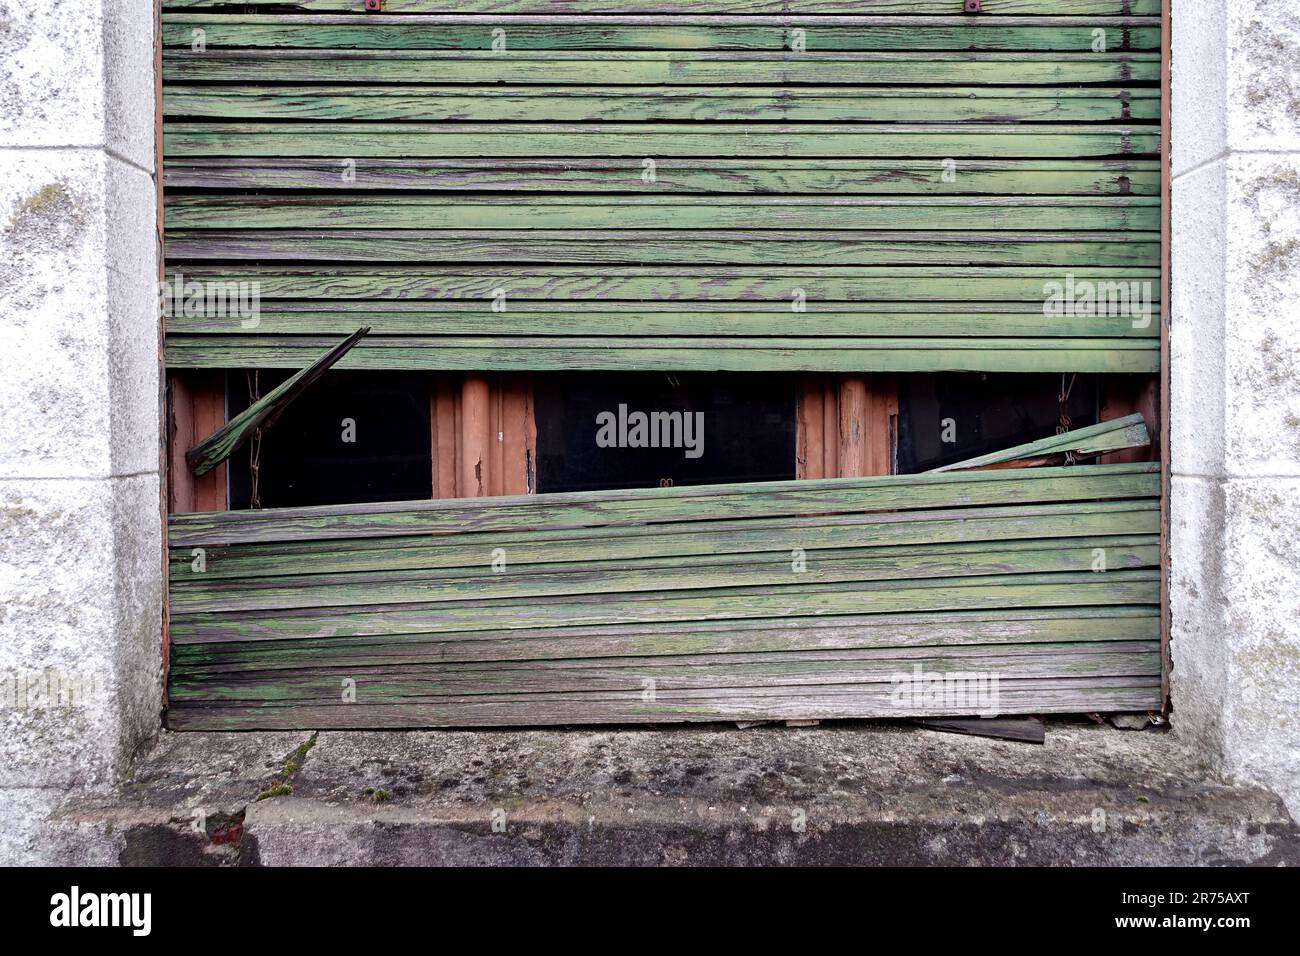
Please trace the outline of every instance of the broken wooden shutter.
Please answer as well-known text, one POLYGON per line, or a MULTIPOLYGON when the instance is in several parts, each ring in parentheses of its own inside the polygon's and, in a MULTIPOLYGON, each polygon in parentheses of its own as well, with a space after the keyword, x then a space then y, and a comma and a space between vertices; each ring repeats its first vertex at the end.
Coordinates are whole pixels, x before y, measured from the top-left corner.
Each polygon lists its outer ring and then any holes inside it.
POLYGON ((390 727, 887 716, 975 712, 975 704, 947 699, 944 680, 972 673, 994 678, 999 713, 1148 710, 1160 708, 1159 465, 1139 463, 405 503, 172 516, 170 524, 172 641, 169 725, 178 729, 390 727), (897 693, 919 674, 940 696, 900 700, 897 693))
POLYGON ((167 272, 202 283, 256 282, 259 321, 182 312, 167 319, 166 360, 173 368, 299 367, 362 324, 374 329, 341 367, 381 369, 537 369, 1156 372, 1159 363, 1159 0, 984 0, 980 14, 963 14, 960 0, 412 0, 311 0, 239 3, 163 0, 167 272), (1095 294, 1149 294, 1150 313, 1089 310, 1095 294), (1061 309, 1044 314, 1049 284, 1062 285, 1061 309))

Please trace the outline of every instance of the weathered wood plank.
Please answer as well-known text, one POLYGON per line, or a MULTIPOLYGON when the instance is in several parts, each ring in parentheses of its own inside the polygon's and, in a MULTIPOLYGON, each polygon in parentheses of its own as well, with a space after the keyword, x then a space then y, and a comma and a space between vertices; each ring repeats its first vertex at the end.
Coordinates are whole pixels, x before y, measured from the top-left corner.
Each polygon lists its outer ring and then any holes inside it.
MULTIPOLYGON (((692 266, 623 266, 600 268, 545 265, 460 267, 372 267, 340 264, 327 271, 313 266, 203 265, 185 265, 184 276, 201 282, 255 282, 261 299, 370 300, 472 300, 490 304, 496 289, 506 288, 509 300, 724 301, 768 301, 788 307, 793 289, 804 289, 808 303, 881 301, 900 302, 1018 301, 1044 305, 1048 283, 1063 281, 1066 272, 1059 267, 905 266, 737 266, 725 268, 692 266)), ((1101 267, 1093 265, 1074 270, 1077 282, 1153 282, 1152 302, 1160 302, 1157 267, 1101 267)))
POLYGON ((1139 500, 1101 503, 1040 504, 1028 511, 1022 508, 946 509, 895 514, 713 521, 703 530, 688 523, 575 531, 474 534, 333 540, 326 538, 305 542, 206 547, 202 571, 195 570, 189 550, 175 549, 170 553, 171 579, 179 589, 197 576, 206 582, 234 579, 245 582, 300 572, 306 566, 319 575, 384 571, 443 571, 489 564, 494 547, 504 549, 512 569, 527 569, 534 565, 571 567, 598 554, 603 561, 661 562, 672 566, 702 555, 750 562, 778 552, 788 559, 792 541, 798 543, 810 560, 832 557, 844 550, 977 542, 984 546, 997 542, 1043 538, 1061 541, 1092 536, 1158 534, 1157 504, 1139 500))
POLYGON ((1151 606, 1080 608, 1010 609, 773 620, 753 619, 731 621, 573 627, 562 629, 519 629, 465 633, 387 635, 247 642, 197 643, 176 646, 174 653, 186 673, 237 673, 300 668, 304 661, 325 668, 461 662, 484 664, 506 661, 568 660, 576 656, 615 660, 626 656, 671 657, 683 655, 851 650, 908 653, 974 646, 1033 655, 1036 645, 1048 643, 1084 644, 1159 640, 1158 608, 1151 606))
POLYGON ((1154 197, 1159 191, 1159 162, 1153 159, 1027 160, 963 159, 947 177, 943 161, 919 159, 759 159, 657 158, 654 182, 645 181, 643 161, 592 158, 528 159, 477 158, 445 159, 347 157, 347 161, 285 157, 172 157, 163 168, 167 188, 302 189, 492 191, 639 192, 679 195, 684 193, 895 194, 1137 195, 1154 197))
POLYGON ((289 404, 323 375, 354 347, 370 329, 362 327, 307 366, 248 407, 206 438, 187 451, 185 460, 195 476, 199 477, 213 470, 250 439, 256 431, 269 429, 289 404))
POLYGON ((169 317, 170 334, 241 335, 246 345, 266 336, 325 336, 345 333, 361 324, 371 328, 371 343, 390 336, 408 338, 485 336, 490 338, 562 336, 581 339, 601 336, 659 338, 787 337, 876 338, 885 340, 912 337, 920 339, 984 337, 994 329, 1000 338, 1120 338, 1149 339, 1157 337, 1161 309, 1153 304, 1149 323, 1136 322, 1129 314, 1044 316, 1042 307, 993 302, 964 305, 905 303, 879 304, 811 303, 801 319, 786 308, 758 303, 659 303, 569 302, 561 311, 536 302, 515 302, 507 312, 494 312, 488 304, 447 300, 430 304, 337 301, 327 304, 281 301, 259 307, 259 324, 251 329, 223 317, 169 317))
POLYGON ((165 48, 190 49, 200 34, 206 50, 270 48, 345 50, 495 50, 503 41, 508 51, 676 50, 789 51, 797 43, 810 54, 828 51, 949 50, 1095 51, 1101 42, 1108 51, 1157 50, 1160 44, 1159 17, 931 17, 920 30, 914 17, 831 16, 796 24, 787 16, 702 16, 665 23, 662 17, 630 15, 577 16, 511 15, 322 15, 194 14, 168 13, 163 15, 161 39, 165 48))
MULTIPOLYGON (((696 16, 712 14, 852 15, 896 15, 939 16, 953 14, 953 0, 385 0, 384 11, 389 14, 536 14, 559 15, 588 14, 667 14, 696 16)), ((984 0, 983 11, 986 16, 1028 15, 1158 16, 1161 12, 1159 0, 984 0)), ((365 13, 365 0, 290 0, 293 9, 315 13, 365 13)), ((164 11, 228 8, 231 0, 163 0, 164 11)), ((239 6, 247 8, 285 8, 285 0, 239 0, 239 6)))
POLYGON ((819 53, 695 51, 539 51, 502 54, 487 51, 261 50, 191 51, 171 49, 163 52, 164 82, 224 81, 236 76, 243 82, 320 84, 325 82, 384 83, 424 82, 434 77, 439 84, 612 84, 686 86, 723 84, 766 85, 831 83, 836 84, 1070 85, 1096 83, 1152 83, 1159 79, 1159 53, 1138 52, 1078 53, 934 52, 823 52, 819 53))
MULTIPOLYGON (((1091 347, 1070 348, 1053 339, 1022 339, 1013 348, 980 348, 965 340, 956 348, 923 348, 924 340, 911 340, 906 348, 882 349, 877 340, 864 338, 848 349, 841 340, 819 340, 815 347, 800 348, 785 340, 734 347, 702 347, 697 339, 665 348, 645 347, 641 340, 629 351, 627 341, 605 339, 595 347, 580 349, 562 338, 541 343, 514 342, 514 348, 502 348, 502 339, 486 341, 479 347, 443 347, 433 338, 416 347, 383 348, 378 345, 354 351, 340 366, 346 369, 433 371, 468 371, 485 367, 516 371, 620 371, 632 368, 642 371, 807 371, 889 373, 950 371, 983 372, 1073 372, 1119 374, 1152 374, 1159 366, 1159 351, 1156 344, 1135 348, 1119 347, 1130 340, 1096 340, 1091 347)), ((313 352, 285 339, 241 345, 199 337, 173 336, 166 347, 166 362, 171 368, 298 367, 313 352)))
POLYGON ((331 86, 196 86, 169 84, 164 93, 164 113, 171 122, 179 119, 416 121, 535 122, 807 121, 828 123, 869 122, 1113 122, 1159 119, 1159 91, 1142 86, 1081 88, 1036 86, 1024 87, 693 87, 676 91, 672 88, 616 86, 484 86, 480 87, 366 86, 346 90, 331 86))
POLYGON ((1142 415, 1135 414, 1054 435, 1007 449, 930 470, 938 472, 966 470, 1008 464, 1028 459, 1051 458, 1069 453, 1083 457, 1093 457, 1112 451, 1150 445, 1150 437, 1142 415))
MULTIPOLYGON (((175 706, 168 711, 167 724, 172 730, 205 730, 384 727, 389 728, 417 728, 435 726, 499 726, 541 724, 659 723, 696 721, 924 716, 945 709, 941 701, 935 706, 897 705, 888 686, 864 685, 847 694, 813 693, 803 688, 785 697, 748 690, 721 697, 717 691, 707 691, 705 700, 662 697, 652 704, 641 702, 639 692, 629 692, 620 700, 539 700, 536 694, 521 698, 482 697, 473 701, 405 702, 399 704, 275 706, 175 706)), ((1059 679, 1034 679, 1002 683, 999 689, 999 713, 1041 713, 1159 709, 1160 703, 1159 679, 1109 678, 1066 682, 1059 679)))
POLYGON ((1067 547, 957 546, 937 546, 902 554, 810 556, 798 571, 788 549, 761 562, 733 560, 727 564, 680 561, 675 567, 656 563, 648 567, 603 565, 595 570, 538 569, 503 574, 487 566, 454 574, 443 573, 432 579, 422 572, 319 576, 304 569, 280 579, 240 582, 218 581, 208 588, 201 582, 180 583, 171 591, 173 615, 222 611, 273 610, 439 602, 444 601, 513 599, 567 595, 624 594, 641 591, 664 592, 708 588, 798 585, 876 581, 913 581, 934 577, 988 576, 1002 574, 1090 571, 1102 556, 1108 569, 1121 570, 1154 567, 1159 563, 1159 542, 1150 537, 1083 538, 1067 547))
POLYGON ((971 197, 947 199, 885 197, 820 199, 785 197, 623 197, 614 202, 590 196, 513 198, 479 197, 468 198, 414 197, 386 198, 253 196, 237 197, 199 195, 172 198, 165 206, 166 228, 183 237, 190 230, 222 231, 307 229, 328 230, 601 230, 616 222, 620 229, 657 230, 787 229, 810 230, 1037 230, 1053 219, 1067 225, 1072 234, 1083 230, 1156 231, 1159 226, 1159 199, 1154 197, 1081 197, 1067 198, 971 197))
POLYGON ((471 601, 313 609, 173 614, 172 633, 174 643, 274 640, 309 637, 508 629, 512 628, 721 620, 976 609, 1146 604, 1159 602, 1158 570, 1113 570, 1102 574, 1052 573, 855 583, 849 589, 840 584, 776 586, 685 591, 649 591, 632 594, 533 598, 522 604, 471 601))
POLYGON ((307 540, 398 534, 435 534, 577 528, 686 521, 912 510, 943 507, 1159 497, 1159 469, 1155 462, 1014 471, 967 472, 788 482, 766 482, 674 488, 637 489, 496 498, 480 505, 453 500, 383 503, 171 516, 169 523, 171 544, 176 547, 243 542, 307 540))
POLYGON ((576 124, 530 123, 525 125, 476 123, 223 123, 169 122, 164 127, 165 158, 225 157, 450 158, 512 157, 526 160, 564 156, 611 157, 704 157, 899 158, 926 155, 954 158, 1055 158, 1108 157, 1155 153, 1159 147, 1158 128, 1140 125, 1058 124, 872 125, 868 124, 726 125, 604 123, 576 124))

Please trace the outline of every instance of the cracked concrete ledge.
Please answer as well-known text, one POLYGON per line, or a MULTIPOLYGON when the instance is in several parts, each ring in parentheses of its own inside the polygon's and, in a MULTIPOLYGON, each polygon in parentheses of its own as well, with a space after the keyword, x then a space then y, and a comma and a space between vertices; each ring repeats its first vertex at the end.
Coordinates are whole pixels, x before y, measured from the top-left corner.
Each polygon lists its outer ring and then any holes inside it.
POLYGON ((39 851, 42 862, 71 864, 312 865, 488 864, 1300 865, 1300 831, 1273 793, 1212 780, 1178 739, 1163 732, 1124 732, 1079 721, 1050 721, 1045 747, 945 734, 906 726, 845 723, 809 729, 719 727, 592 731, 322 732, 308 748, 308 733, 166 734, 117 790, 71 796, 46 820, 39 851))

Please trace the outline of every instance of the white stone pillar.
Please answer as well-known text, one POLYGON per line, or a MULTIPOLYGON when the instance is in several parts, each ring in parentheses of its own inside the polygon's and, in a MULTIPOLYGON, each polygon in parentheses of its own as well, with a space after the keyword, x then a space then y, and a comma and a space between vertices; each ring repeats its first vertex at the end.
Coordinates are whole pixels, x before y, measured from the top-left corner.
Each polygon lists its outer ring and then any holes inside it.
POLYGON ((1285 798, 1293 815, 1300 817, 1300 5, 1293 0, 1174 0, 1172 75, 1172 279, 1171 344, 1172 540, 1171 585, 1174 728, 1197 745, 1213 765, 1237 778, 1271 787, 1285 798))
POLYGON ((39 822, 48 806, 70 788, 110 783, 159 725, 161 654, 161 535, 159 493, 159 385, 154 144, 153 0, 61 0, 52 4, 0 0, 0 793, 6 825, 0 829, 0 862, 40 859, 39 822))

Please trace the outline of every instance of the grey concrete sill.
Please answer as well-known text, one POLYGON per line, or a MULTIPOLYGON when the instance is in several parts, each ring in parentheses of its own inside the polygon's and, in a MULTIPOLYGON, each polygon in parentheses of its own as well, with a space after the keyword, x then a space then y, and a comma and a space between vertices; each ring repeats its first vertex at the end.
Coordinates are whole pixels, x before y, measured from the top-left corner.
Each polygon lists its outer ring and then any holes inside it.
POLYGON ((69 797, 46 824, 45 849, 53 862, 116 864, 276 865, 307 864, 1051 864, 1300 864, 1300 832, 1278 798, 1264 790, 1229 786, 1209 779, 1175 737, 1158 731, 1125 732, 1076 721, 1050 722, 1045 747, 994 741, 894 725, 844 723, 808 729, 703 727, 648 730, 594 730, 321 733, 310 751, 285 762, 309 734, 166 734, 119 790, 69 797), (281 795, 255 799, 279 782, 281 795))

